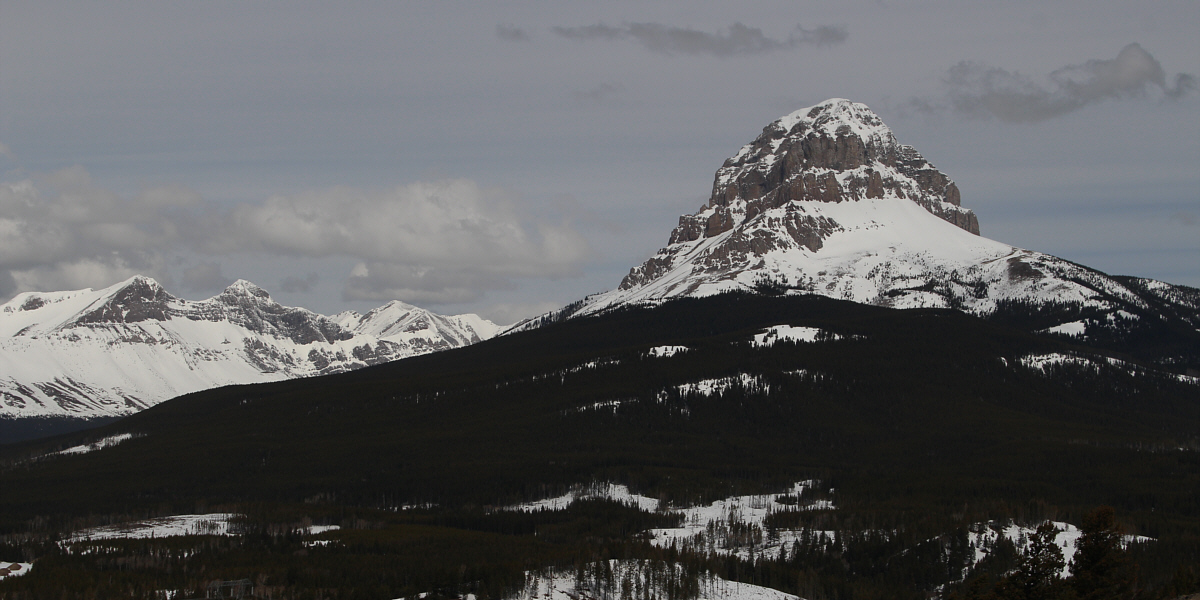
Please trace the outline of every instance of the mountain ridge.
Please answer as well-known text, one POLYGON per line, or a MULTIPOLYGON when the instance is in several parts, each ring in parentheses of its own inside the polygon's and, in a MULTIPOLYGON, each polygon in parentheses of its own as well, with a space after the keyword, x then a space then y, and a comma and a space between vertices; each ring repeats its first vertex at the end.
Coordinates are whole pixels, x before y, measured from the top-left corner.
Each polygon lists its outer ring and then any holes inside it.
POLYGON ((340 372, 411 356, 469 344, 494 336, 499 327, 475 315, 443 316, 397 301, 363 315, 347 312, 332 318, 303 308, 282 306, 267 291, 247 280, 238 280, 217 295, 194 302, 173 296, 154 279, 139 275, 103 289, 21 293, 0 307, 0 418, 51 417, 90 418, 128 415, 178 395, 221 385, 251 383, 340 372))

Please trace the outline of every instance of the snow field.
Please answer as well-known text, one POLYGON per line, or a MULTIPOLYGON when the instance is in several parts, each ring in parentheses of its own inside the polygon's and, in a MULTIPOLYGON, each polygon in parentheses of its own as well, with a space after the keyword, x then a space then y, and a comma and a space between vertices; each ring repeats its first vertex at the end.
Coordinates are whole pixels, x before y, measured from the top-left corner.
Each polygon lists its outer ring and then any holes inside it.
POLYGON ((179 515, 105 526, 88 529, 76 532, 62 543, 67 543, 113 539, 134 539, 157 538, 196 535, 214 535, 225 536, 232 535, 231 521, 240 516, 233 513, 213 513, 198 515, 179 515))
POLYGON ((834 532, 786 530, 767 531, 765 524, 767 517, 774 512, 821 510, 836 508, 831 500, 818 500, 804 504, 797 503, 806 490, 814 489, 818 482, 810 480, 795 483, 783 493, 728 497, 707 505, 682 508, 662 506, 659 500, 635 494, 624 485, 609 483, 597 483, 577 486, 567 493, 557 497, 505 507, 501 510, 520 511, 565 510, 575 501, 587 499, 603 499, 624 503, 648 512, 663 511, 683 516, 681 527, 650 529, 646 533, 652 544, 662 547, 685 546, 698 550, 740 557, 745 559, 766 554, 776 555, 805 536, 832 539, 834 532))
MULTIPOLYGON (((526 572, 526 582, 522 589, 507 600, 613 600, 625 597, 666 600, 669 587, 677 585, 688 578, 680 565, 669 566, 664 563, 630 559, 624 560, 613 559, 608 561, 590 564, 579 572, 568 569, 539 572, 526 572)), ((697 600, 800 600, 796 596, 765 587, 729 581, 708 573, 699 575, 697 600)))

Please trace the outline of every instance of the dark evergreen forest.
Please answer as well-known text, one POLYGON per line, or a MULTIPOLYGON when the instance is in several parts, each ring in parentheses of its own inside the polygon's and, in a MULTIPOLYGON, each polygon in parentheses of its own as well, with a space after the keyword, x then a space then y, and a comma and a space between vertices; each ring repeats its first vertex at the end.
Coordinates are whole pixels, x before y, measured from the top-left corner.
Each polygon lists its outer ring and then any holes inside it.
POLYGON ((1200 358, 1200 333, 1174 323, 1091 341, 1035 334, 1047 316, 1032 307, 1006 306, 989 321, 947 310, 892 310, 817 297, 731 294, 564 321, 456 350, 327 377, 218 389, 184 396, 95 430, 0 447, 0 561, 37 561, 31 574, 0 581, 0 598, 155 597, 160 589, 201 591, 211 580, 250 579, 261 597, 393 598, 427 592, 437 597, 499 597, 518 588, 530 569, 577 569, 611 558, 681 566, 670 600, 695 594, 686 581, 710 573, 814 598, 964 598, 1101 597, 1078 577, 1039 589, 1030 556, 1002 543, 964 576, 970 528, 1011 521, 1035 527, 1047 519, 1091 527, 1091 539, 1112 541, 1127 533, 1154 539, 1126 545, 1097 543, 1096 560, 1122 564, 1114 597, 1165 598, 1200 590, 1200 386, 1182 374, 1200 358), (496 511, 499 506, 556 496, 581 483, 612 482, 676 507, 743 494, 776 493, 801 480, 817 480, 832 508, 773 513, 762 536, 784 529, 835 532, 835 539, 809 536, 776 554, 737 559, 696 548, 652 546, 643 531, 675 525, 676 516, 603 500, 577 502, 565 511, 496 511), (241 513, 236 535, 63 543, 70 531, 121 521, 210 511, 241 513), (826 331, 817 342, 755 347, 749 341, 764 328, 784 323, 826 331), (123 432, 139 436, 118 446, 77 456, 45 456, 50 452, 123 432), (729 377, 736 382, 709 396, 680 385, 729 377), (690 350, 664 359, 646 355, 651 346, 682 345, 690 350), (1051 353, 1073 358, 1030 369, 1022 360, 1051 353), (342 527, 313 536, 300 533, 306 523, 342 527))

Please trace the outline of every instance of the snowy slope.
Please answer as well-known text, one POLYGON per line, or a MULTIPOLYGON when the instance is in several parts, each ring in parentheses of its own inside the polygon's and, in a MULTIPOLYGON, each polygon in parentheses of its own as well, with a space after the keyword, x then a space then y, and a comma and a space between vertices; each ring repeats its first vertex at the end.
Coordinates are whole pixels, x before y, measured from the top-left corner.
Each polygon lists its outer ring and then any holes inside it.
MULTIPOLYGON (((769 125, 716 172, 711 200, 695 214, 682 216, 666 247, 629 273, 615 290, 587 297, 565 309, 513 326, 520 330, 569 316, 594 314, 625 305, 652 305, 675 297, 706 296, 738 289, 775 294, 816 294, 863 303, 900 308, 941 307, 988 315, 1004 302, 1058 303, 1109 314, 1109 321, 1166 309, 1200 328, 1200 291, 1150 280, 1114 277, 1052 256, 981 237, 977 217, 961 206, 958 186, 912 148, 898 143, 889 128, 865 105, 836 98, 787 115, 769 125)), ((1082 323, 1070 329, 1083 335, 1094 323, 1082 323)))
POLYGON ((178 395, 218 386, 261 382, 345 371, 415 355, 466 345, 494 336, 497 326, 475 315, 442 316, 397 301, 363 315, 344 313, 333 318, 275 303, 266 291, 247 281, 237 281, 220 294, 204 301, 189 301, 172 296, 151 278, 135 277, 105 289, 21 294, 0 307, 0 418, 31 417, 92 417, 126 415, 178 395))
POLYGON ((693 597, 697 600, 802 600, 798 597, 770 588, 727 580, 709 572, 694 575, 694 579, 684 572, 681 565, 668 565, 664 562, 609 559, 611 560, 582 565, 578 570, 568 569, 526 572, 526 582, 520 590, 505 600, 605 600, 623 598, 658 600, 681 597, 693 597), (687 589, 690 584, 695 586, 691 594, 681 593, 680 588, 687 589))

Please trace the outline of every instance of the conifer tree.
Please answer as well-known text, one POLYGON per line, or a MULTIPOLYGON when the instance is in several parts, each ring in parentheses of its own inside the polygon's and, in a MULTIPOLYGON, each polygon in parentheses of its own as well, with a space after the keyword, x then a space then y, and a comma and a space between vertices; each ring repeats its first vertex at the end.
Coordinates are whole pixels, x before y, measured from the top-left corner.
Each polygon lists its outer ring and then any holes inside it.
POLYGON ((1066 564, 1061 550, 1054 540, 1059 530, 1050 522, 1044 522, 1033 534, 1015 572, 1002 579, 996 589, 996 597, 1003 600, 1057 600, 1065 597, 1070 591, 1066 583, 1060 577, 1063 568, 1066 564))
POLYGON ((1116 523, 1114 508, 1107 506, 1101 506, 1084 517, 1081 528, 1082 532, 1071 567, 1072 586, 1081 600, 1113 600, 1132 597, 1134 573, 1128 556, 1122 545, 1122 533, 1116 523))

